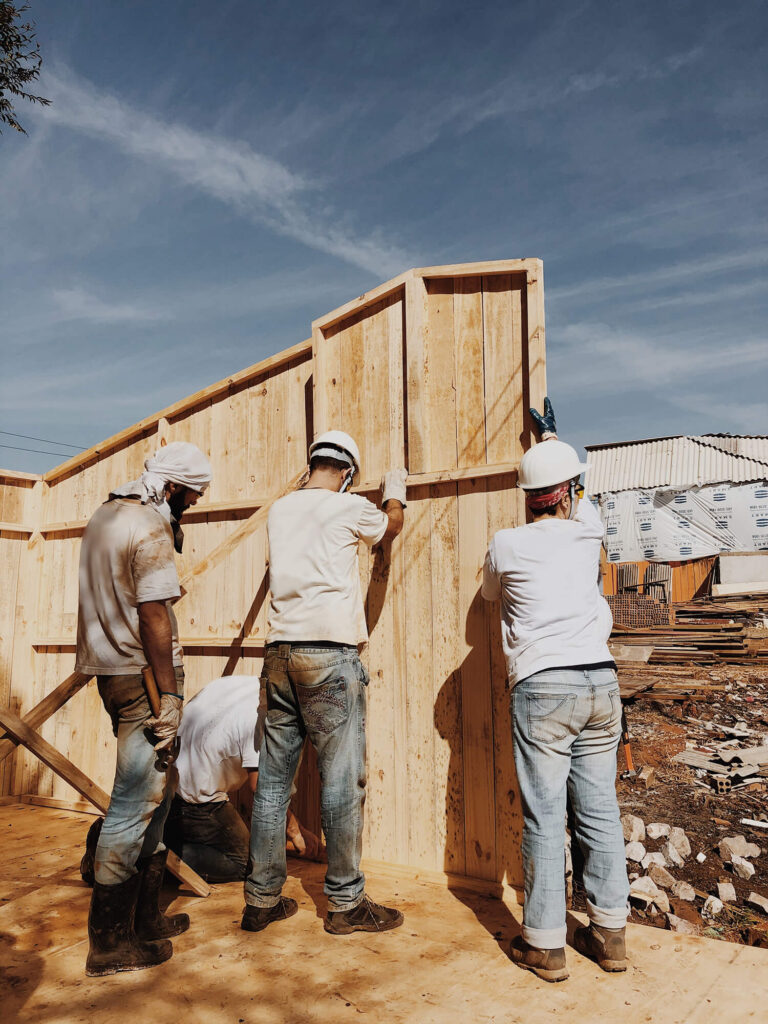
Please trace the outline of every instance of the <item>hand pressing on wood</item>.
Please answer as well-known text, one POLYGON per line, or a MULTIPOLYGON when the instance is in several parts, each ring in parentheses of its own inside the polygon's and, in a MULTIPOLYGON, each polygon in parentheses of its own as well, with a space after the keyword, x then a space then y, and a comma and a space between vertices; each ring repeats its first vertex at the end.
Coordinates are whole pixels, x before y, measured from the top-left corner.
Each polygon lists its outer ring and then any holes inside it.
POLYGON ((555 417, 551 402, 549 398, 545 396, 544 403, 544 415, 540 414, 536 409, 532 408, 529 409, 530 414, 535 423, 539 433, 541 442, 551 439, 557 439, 557 430, 555 417))

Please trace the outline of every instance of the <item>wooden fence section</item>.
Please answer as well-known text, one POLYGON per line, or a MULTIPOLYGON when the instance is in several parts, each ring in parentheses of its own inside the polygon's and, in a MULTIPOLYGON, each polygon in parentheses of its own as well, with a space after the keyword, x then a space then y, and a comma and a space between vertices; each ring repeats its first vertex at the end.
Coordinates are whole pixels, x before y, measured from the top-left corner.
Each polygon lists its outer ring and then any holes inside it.
MULTIPOLYGON (((514 483, 520 458, 532 440, 528 405, 541 405, 545 389, 543 284, 540 260, 521 260, 412 270, 313 323, 312 339, 177 403, 38 479, 0 480, 5 522, 22 524, 27 532, 0 533, 0 572, 17 595, 15 610, 0 612, 1 702, 21 717, 73 671, 79 546, 83 525, 111 488, 139 475, 145 458, 164 440, 191 440, 210 455, 215 477, 206 498, 185 517, 180 575, 187 572, 302 469, 311 437, 334 426, 352 433, 361 448, 363 491, 373 491, 388 467, 409 467, 407 523, 401 538, 370 553, 361 545, 361 576, 369 630, 368 796, 365 853, 371 860, 520 886, 520 817, 513 769, 508 701, 496 605, 487 605, 479 595, 483 558, 492 532, 520 521, 525 511, 514 483)), ((220 674, 260 672, 268 601, 266 536, 263 527, 252 532, 219 566, 192 581, 177 610, 186 666, 188 696, 220 674)), ((114 741, 92 681, 39 729, 42 735, 100 786, 109 790, 114 764, 114 741)), ((2 793, 27 793, 73 800, 72 791, 29 753, 21 750, 0 765, 2 793)), ((316 825, 318 784, 312 755, 306 757, 299 797, 305 817, 316 825)))
MULTIPOLYGON (((712 576, 717 557, 706 557, 688 561, 668 563, 671 570, 671 585, 669 593, 669 601, 674 604, 685 604, 697 597, 709 594, 711 590, 712 576)), ((606 596, 614 595, 619 592, 618 574, 621 565, 632 565, 637 567, 639 589, 640 593, 650 592, 654 596, 659 596, 645 586, 646 572, 651 563, 644 561, 633 563, 610 563, 604 557, 601 562, 601 570, 603 574, 603 591, 606 596)))

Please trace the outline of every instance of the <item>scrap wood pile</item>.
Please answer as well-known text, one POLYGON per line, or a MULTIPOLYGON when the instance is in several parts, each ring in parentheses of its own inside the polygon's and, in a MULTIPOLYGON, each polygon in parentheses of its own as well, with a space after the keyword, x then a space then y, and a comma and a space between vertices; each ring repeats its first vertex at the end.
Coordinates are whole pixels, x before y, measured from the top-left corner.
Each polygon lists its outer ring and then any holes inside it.
POLYGON ((673 606, 673 621, 670 625, 635 626, 626 624, 615 614, 611 642, 622 649, 622 661, 631 661, 632 648, 646 649, 638 652, 638 662, 645 662, 649 665, 676 665, 692 663, 706 665, 721 663, 738 664, 768 663, 768 596, 750 598, 727 599, 703 598, 687 604, 673 606))

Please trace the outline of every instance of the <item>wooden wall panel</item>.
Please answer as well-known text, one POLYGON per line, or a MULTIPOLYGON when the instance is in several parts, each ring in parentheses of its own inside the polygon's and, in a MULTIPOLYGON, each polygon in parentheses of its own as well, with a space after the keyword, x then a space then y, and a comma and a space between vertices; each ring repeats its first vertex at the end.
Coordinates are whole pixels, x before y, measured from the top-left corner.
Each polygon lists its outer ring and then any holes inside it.
MULTIPOLYGON (((304 466, 309 439, 326 429, 339 428, 354 434, 361 450, 363 487, 374 501, 384 471, 405 464, 410 472, 405 532, 393 543, 360 550, 360 574, 371 641, 362 654, 372 676, 368 693, 368 794, 364 855, 373 860, 518 886, 522 879, 519 854, 520 820, 512 756, 508 690, 500 644, 497 605, 484 603, 479 592, 484 554, 493 531, 520 522, 524 511, 513 472, 532 436, 527 407, 542 402, 545 389, 543 286, 539 260, 427 268, 409 272, 313 323, 312 340, 185 399, 37 480, 16 482, 10 498, 0 479, 1 522, 28 522, 35 534, 0 534, 0 570, 5 585, 18 590, 15 613, 0 620, 0 665, 6 665, 5 699, 23 713, 73 670, 78 560, 82 525, 113 487, 137 476, 161 440, 192 440, 209 454, 215 475, 209 493, 186 518, 181 573, 191 568, 304 466), (4 635, 11 629, 11 658, 4 635)), ((260 528, 208 574, 196 579, 177 608, 189 696, 220 674, 259 674, 266 632, 268 555, 264 528, 260 528)), ((105 789, 111 785, 114 741, 93 681, 43 727, 46 737, 105 789)), ((7 789, 73 798, 74 794, 29 755, 10 757, 0 781, 7 789)), ((299 806, 308 823, 317 826, 319 783, 311 752, 302 766, 299 806)))

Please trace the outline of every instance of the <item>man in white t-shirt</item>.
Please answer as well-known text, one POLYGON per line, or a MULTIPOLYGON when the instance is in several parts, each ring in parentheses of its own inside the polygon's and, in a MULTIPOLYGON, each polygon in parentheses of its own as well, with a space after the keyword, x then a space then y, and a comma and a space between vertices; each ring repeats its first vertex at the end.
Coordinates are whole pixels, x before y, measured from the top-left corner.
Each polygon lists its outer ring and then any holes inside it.
MULTIPOLYGON (((248 781, 252 792, 256 787, 265 709, 260 700, 260 682, 257 676, 226 676, 210 682, 187 704, 179 731, 180 750, 176 762, 178 777, 177 789, 166 826, 165 840, 193 870, 211 882, 244 881, 249 853, 249 831, 227 796, 248 781)), ((321 858, 323 851, 318 838, 303 827, 289 807, 286 823, 287 849, 309 859, 321 858)))
POLYGON ((358 656, 358 645, 368 640, 356 557, 360 540, 370 547, 398 535, 402 528, 407 476, 405 469, 389 471, 384 478, 382 511, 362 496, 345 493, 361 468, 355 440, 341 431, 329 431, 316 439, 309 451, 309 479, 303 488, 278 500, 269 512, 268 527, 271 600, 268 637, 262 679, 267 698, 267 712, 251 826, 251 872, 245 884, 246 905, 241 926, 246 931, 258 931, 297 912, 297 902, 280 895, 286 878, 284 832, 291 785, 305 736, 309 737, 317 753, 321 782, 321 817, 329 861, 325 881, 328 909, 324 927, 330 934, 387 930, 402 924, 403 916, 398 911, 374 904, 364 892, 364 876, 360 869, 366 776, 365 759, 365 719, 367 674, 358 656))
POLYGON ((501 600, 502 641, 510 684, 515 761, 523 808, 524 916, 522 936, 513 943, 512 957, 519 966, 548 981, 562 981, 568 976, 565 958, 566 920, 564 871, 566 802, 569 796, 575 817, 575 834, 585 857, 584 880, 590 926, 576 931, 575 948, 595 960, 606 971, 625 971, 625 930, 628 890, 623 836, 615 790, 616 754, 620 734, 621 706, 615 666, 607 644, 613 622, 609 607, 599 592, 598 581, 603 529, 600 516, 589 501, 577 498, 578 478, 585 467, 572 447, 557 440, 554 416, 547 398, 544 418, 531 409, 543 439, 524 455, 518 475, 533 522, 495 533, 486 556, 482 594, 488 600, 501 600))
POLYGON ((173 441, 146 461, 143 476, 110 492, 109 499, 96 510, 85 529, 80 550, 76 671, 97 676, 98 690, 117 735, 117 765, 111 797, 95 853, 95 878, 88 923, 90 947, 85 972, 92 977, 157 965, 172 956, 170 938, 190 926, 186 913, 167 917, 159 911, 158 900, 167 854, 162 838, 171 795, 164 763, 155 753, 172 746, 181 718, 184 676, 182 655, 172 603, 181 596, 173 549, 181 542, 177 523, 186 509, 195 503, 211 481, 211 464, 194 444, 173 441), (143 685, 142 667, 150 665, 160 694, 160 713, 153 717, 143 685))

